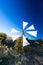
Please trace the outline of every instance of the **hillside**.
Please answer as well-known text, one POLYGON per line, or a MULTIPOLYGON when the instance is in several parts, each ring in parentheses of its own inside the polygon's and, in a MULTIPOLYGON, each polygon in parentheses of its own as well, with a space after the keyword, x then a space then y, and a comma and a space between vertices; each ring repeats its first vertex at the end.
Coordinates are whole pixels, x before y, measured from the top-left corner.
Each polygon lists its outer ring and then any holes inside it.
MULTIPOLYGON (((30 44, 29 46, 25 46, 25 47, 22 46, 22 43, 23 41, 22 41, 22 37, 20 37, 13 42, 13 46, 12 43, 10 43, 10 47, 9 44, 6 44, 6 43, 9 43, 9 40, 7 39, 6 40, 8 40, 4 44, 0 45, 0 65, 43 65, 43 39, 40 39, 40 40, 30 40, 30 39, 26 38, 30 44), (8 42, 7 42, 8 41, 8 42)), ((3 41, 4 42, 4 41, 3 41)), ((11 41, 10 42, 11 42, 11 41)))
MULTIPOLYGON (((27 38, 26 37, 27 41, 31 44, 28 46, 22 47, 22 43, 17 43, 17 39, 18 40, 17 38, 15 46, 16 45, 18 44, 18 46, 21 45, 19 48, 19 49, 22 48, 22 51, 20 51, 24 54, 22 60, 22 61, 24 64, 25 65, 29 65, 27 64, 32 65, 41 65, 42 64, 43 65, 43 39, 35 40, 31 40, 27 38), (25 64, 25 62, 26 62, 26 63, 25 64)), ((20 39, 22 40, 22 37, 19 38, 20 39)), ((19 53, 19 50, 18 51, 19 53)))

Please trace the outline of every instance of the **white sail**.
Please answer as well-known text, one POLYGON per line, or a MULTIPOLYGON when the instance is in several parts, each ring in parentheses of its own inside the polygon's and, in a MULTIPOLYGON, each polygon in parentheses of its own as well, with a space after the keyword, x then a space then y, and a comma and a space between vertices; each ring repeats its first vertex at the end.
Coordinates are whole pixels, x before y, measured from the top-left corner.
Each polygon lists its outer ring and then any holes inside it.
POLYGON ((34 25, 32 25, 25 30, 35 30, 34 25))
POLYGON ((26 40, 26 39, 24 35, 23 36, 23 47, 29 45, 31 44, 26 40))
POLYGON ((23 21, 23 30, 28 24, 28 23, 23 21))
POLYGON ((37 31, 27 31, 27 33, 33 36, 37 37, 37 31))

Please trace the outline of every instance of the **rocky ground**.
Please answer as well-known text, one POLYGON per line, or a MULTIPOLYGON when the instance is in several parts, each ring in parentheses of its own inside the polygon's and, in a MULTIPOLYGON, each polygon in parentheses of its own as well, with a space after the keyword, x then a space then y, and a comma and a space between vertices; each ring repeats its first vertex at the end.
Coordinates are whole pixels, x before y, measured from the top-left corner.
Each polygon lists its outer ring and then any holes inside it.
MULTIPOLYGON (((5 46, 0 46, 0 65, 43 65, 43 41, 40 42, 40 41, 33 41, 31 43, 33 43, 33 44, 30 45, 30 49, 31 51, 24 51, 22 53, 16 53, 15 50, 13 50, 12 48, 7 48, 7 46, 6 47, 5 46), (33 43, 33 42, 35 42, 33 43), (35 44, 34 44, 35 43, 35 44)), ((24 50, 24 47, 23 50, 24 50)), ((30 42, 30 41, 29 41, 30 42)))

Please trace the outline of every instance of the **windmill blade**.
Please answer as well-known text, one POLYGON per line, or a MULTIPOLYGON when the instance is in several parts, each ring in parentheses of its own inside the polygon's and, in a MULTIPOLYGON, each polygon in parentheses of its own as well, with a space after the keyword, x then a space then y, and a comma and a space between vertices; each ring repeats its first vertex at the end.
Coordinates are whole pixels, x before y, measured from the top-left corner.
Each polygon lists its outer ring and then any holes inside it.
POLYGON ((23 21, 23 30, 28 24, 28 23, 23 21))
POLYGON ((13 42, 14 41, 18 38, 22 36, 21 35, 12 35, 13 42))
POLYGON ((25 30, 35 30, 34 25, 32 25, 25 30))
POLYGON ((17 29, 13 28, 11 29, 11 33, 15 33, 13 34, 19 33, 19 31, 17 29))
POLYGON ((37 31, 27 31, 27 33, 35 37, 37 37, 37 31))
POLYGON ((29 45, 31 44, 26 40, 26 39, 24 35, 23 36, 23 47, 29 45))

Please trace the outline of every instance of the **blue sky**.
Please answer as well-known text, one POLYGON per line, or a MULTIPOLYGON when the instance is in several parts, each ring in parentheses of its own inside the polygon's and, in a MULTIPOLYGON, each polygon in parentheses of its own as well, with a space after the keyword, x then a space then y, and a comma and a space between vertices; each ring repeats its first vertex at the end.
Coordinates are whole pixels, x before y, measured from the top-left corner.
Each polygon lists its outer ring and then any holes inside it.
MULTIPOLYGON (((29 23, 29 26, 33 24, 34 24, 35 27, 38 32, 38 34, 37 38, 34 39, 38 39, 43 38, 43 0, 0 0, 0 32, 4 32, 9 35, 12 36, 11 31, 12 28, 14 28, 20 31, 21 34, 22 28, 22 22, 25 21, 29 23)), ((29 37, 34 38, 32 37, 31 37, 29 34, 28 37, 29 37)), ((27 34, 25 35, 27 36, 27 34)), ((14 34, 13 33, 13 35, 14 35, 14 34)))

